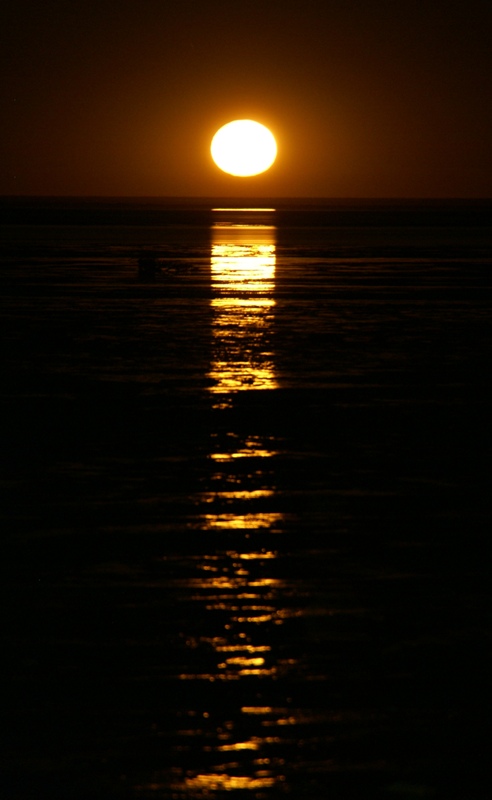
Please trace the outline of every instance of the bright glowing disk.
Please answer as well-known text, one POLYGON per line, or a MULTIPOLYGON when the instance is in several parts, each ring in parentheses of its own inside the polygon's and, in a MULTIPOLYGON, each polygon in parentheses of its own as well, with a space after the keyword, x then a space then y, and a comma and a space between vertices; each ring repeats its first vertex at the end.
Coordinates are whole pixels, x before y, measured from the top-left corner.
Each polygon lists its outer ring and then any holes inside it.
POLYGON ((260 174, 270 168, 275 160, 277 153, 277 146, 273 134, 263 125, 252 120, 234 120, 220 128, 212 139, 211 148, 212 157, 217 166, 224 171, 232 175, 243 177, 260 174))

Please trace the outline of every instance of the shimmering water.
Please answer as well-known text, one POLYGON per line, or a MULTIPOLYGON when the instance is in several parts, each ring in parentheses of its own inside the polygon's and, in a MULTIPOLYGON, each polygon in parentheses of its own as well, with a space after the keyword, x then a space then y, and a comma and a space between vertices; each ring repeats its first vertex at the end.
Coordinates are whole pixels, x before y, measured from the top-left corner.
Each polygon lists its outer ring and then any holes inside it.
POLYGON ((488 798, 489 657, 490 395, 488 368, 492 352, 490 203, 263 203, 238 211, 239 202, 3 201, 1 280, 4 353, 2 402, 4 566, 6 731, 2 788, 7 798, 279 798, 488 798), (153 279, 138 278, 137 261, 142 254, 155 256, 162 269, 153 279))

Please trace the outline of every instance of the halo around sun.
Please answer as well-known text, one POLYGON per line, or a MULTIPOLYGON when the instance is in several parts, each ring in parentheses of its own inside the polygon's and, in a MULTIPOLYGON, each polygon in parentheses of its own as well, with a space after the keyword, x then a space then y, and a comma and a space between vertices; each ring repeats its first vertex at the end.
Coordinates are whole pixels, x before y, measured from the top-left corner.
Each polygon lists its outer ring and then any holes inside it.
POLYGON ((274 162, 277 154, 277 145, 274 137, 268 128, 255 121, 246 119, 232 121, 221 127, 214 136, 211 143, 211 155, 216 165, 223 171, 235 176, 246 177, 259 174, 269 169, 274 162))

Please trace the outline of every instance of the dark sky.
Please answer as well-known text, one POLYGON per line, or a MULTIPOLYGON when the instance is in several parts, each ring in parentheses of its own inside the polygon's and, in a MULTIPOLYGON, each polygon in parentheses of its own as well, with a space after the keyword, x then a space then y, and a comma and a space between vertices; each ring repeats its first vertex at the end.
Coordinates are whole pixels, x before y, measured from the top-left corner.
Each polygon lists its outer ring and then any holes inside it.
POLYGON ((0 13, 2 101, 0 194, 57 195, 415 197, 492 197, 492 0, 200 0, 3 0, 0 13), (276 164, 267 174, 251 178, 234 178, 221 173, 210 158, 209 143, 217 128, 234 118, 253 118, 269 126, 277 139, 279 152, 276 164))

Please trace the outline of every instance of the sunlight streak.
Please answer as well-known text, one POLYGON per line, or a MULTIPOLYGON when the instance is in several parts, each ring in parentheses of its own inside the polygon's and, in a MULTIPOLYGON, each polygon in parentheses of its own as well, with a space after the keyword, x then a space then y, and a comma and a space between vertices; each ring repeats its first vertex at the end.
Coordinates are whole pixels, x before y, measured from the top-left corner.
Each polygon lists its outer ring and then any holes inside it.
POLYGON ((271 338, 273 313, 275 302, 273 297, 275 272, 275 230, 273 226, 217 223, 212 228, 211 274, 212 292, 211 306, 213 313, 212 332, 213 356, 208 378, 211 382, 210 391, 214 394, 233 394, 238 391, 253 389, 271 389, 277 387, 271 338))

